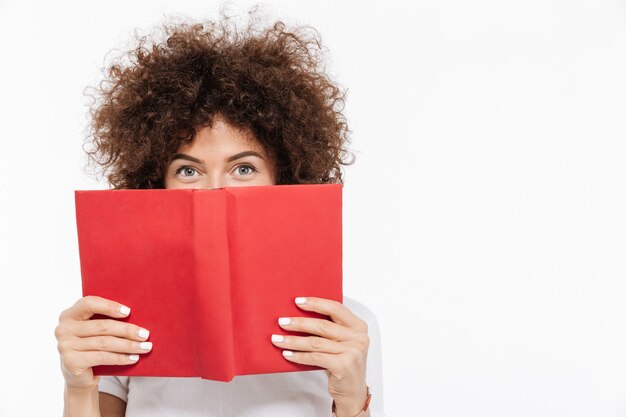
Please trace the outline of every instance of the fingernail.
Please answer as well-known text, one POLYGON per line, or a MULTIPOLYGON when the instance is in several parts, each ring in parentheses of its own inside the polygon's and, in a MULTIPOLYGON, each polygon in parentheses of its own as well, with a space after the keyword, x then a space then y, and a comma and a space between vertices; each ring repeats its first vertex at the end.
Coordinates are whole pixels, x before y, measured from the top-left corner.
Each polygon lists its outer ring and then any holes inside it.
POLYGON ((283 356, 287 357, 291 357, 293 354, 293 352, 288 350, 285 350, 281 353, 283 353, 283 356))
POLYGON ((282 317, 278 320, 279 325, 289 325, 291 321, 290 318, 282 317))
POLYGON ((133 362, 137 362, 139 359, 139 355, 135 354, 131 354, 133 355, 129 355, 128 359, 133 362))
POLYGON ((153 345, 152 342, 141 342, 139 345, 140 349, 145 350, 151 350, 153 345))
POLYGON ((122 305, 121 305, 119 309, 119 311, 122 315, 126 316, 130 314, 130 310, 131 311, 129 307, 122 305))
POLYGON ((271 339, 272 342, 277 342, 279 343, 284 341, 284 337, 281 335, 272 334, 271 339))
POLYGON ((306 303, 307 299, 304 297, 296 297, 295 299, 295 303, 299 305, 304 304, 306 303))
POLYGON ((150 332, 147 330, 142 328, 138 330, 138 337, 142 339, 147 339, 149 336, 150 332))

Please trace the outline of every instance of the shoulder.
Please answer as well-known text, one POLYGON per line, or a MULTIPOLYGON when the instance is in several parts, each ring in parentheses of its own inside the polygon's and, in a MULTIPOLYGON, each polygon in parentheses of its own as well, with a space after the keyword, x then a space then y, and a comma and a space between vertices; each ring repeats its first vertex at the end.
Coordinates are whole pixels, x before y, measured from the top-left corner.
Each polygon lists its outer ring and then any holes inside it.
POLYGON ((370 325, 375 324, 377 321, 375 314, 364 304, 352 298, 348 297, 344 295, 343 300, 343 304, 348 308, 356 315, 364 321, 370 325))
POLYGON ((113 395, 121 399, 125 402, 127 401, 129 386, 129 377, 119 376, 106 376, 104 375, 100 377, 98 388, 99 386, 99 391, 113 395))

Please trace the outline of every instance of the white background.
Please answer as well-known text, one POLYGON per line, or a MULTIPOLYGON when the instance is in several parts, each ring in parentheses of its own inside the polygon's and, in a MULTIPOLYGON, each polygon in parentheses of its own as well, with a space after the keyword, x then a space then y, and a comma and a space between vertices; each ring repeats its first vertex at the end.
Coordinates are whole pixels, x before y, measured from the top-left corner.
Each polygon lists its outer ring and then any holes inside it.
MULTIPOLYGON (((377 314, 382 328, 386 409, 389 416, 624 416, 626 408, 626 1, 566 0, 489 1, 435 0, 429 1, 272 2, 263 9, 268 16, 317 27, 329 52, 329 71, 348 91, 347 110, 357 163, 347 169, 344 199, 345 293, 365 303, 377 314)), ((97 82, 108 50, 126 48, 135 28, 147 32, 167 15, 201 18, 214 16, 219 5, 209 1, 140 1, 44 2, 0 0, 0 217, 1 416, 61 415, 63 386, 53 332, 59 314, 81 295, 72 190, 105 187, 83 173, 85 162, 81 147, 87 121, 84 88, 97 82)), ((231 10, 244 13, 252 2, 235 2, 231 10)))

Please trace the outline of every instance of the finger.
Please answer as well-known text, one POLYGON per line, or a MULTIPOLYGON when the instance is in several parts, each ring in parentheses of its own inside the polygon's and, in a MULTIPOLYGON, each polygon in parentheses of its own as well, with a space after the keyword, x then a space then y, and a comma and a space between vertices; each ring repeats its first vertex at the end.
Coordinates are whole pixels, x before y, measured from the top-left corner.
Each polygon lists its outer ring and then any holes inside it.
POLYGON ((136 363, 139 359, 139 354, 126 354, 102 351, 87 351, 64 358, 63 359, 63 366, 71 372, 79 372, 95 366, 104 365, 128 365, 136 363))
POLYGON ((367 331, 367 324, 357 316, 348 308, 338 301, 323 298, 313 297, 296 297, 295 300, 296 305, 300 308, 307 311, 312 311, 329 316, 334 322, 353 328, 359 331, 367 331))
POLYGON ((146 353, 152 350, 152 342, 139 342, 121 338, 109 336, 97 336, 95 337, 78 338, 74 344, 74 349, 77 351, 103 351, 121 353, 146 353))
POLYGON ((72 334, 79 337, 104 336, 113 336, 133 340, 142 341, 148 339, 150 333, 148 330, 131 323, 127 323, 115 320, 102 319, 102 320, 75 321, 68 325, 71 329, 72 334))
POLYGON ((299 336, 279 335, 272 335, 271 340, 274 345, 283 349, 302 351, 313 351, 337 354, 345 351, 345 347, 340 343, 335 341, 314 336, 303 337, 299 336))
POLYGON ((130 313, 130 308, 117 302, 96 296, 85 296, 77 301, 72 307, 62 312, 59 318, 59 322, 65 319, 86 320, 96 314, 101 314, 116 318, 120 318, 128 316, 130 313))
POLYGON ((317 352, 300 352, 287 350, 283 350, 283 354, 284 358, 292 362, 307 365, 317 366, 329 370, 332 374, 332 369, 335 369, 339 360, 339 355, 317 352))
POLYGON ((296 331, 313 334, 325 338, 337 341, 344 341, 356 337, 356 332, 349 328, 335 323, 329 320, 303 317, 280 317, 278 323, 283 329, 291 331, 296 331))

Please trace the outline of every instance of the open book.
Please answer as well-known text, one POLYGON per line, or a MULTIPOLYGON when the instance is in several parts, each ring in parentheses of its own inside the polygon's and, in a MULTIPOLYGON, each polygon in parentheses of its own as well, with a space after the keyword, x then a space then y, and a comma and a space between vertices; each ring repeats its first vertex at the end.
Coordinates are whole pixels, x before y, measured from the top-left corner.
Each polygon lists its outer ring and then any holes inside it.
POLYGON ((324 317, 299 309, 294 302, 296 296, 314 296, 342 301, 341 184, 236 187, 211 190, 131 190, 75 191, 83 295, 95 295, 114 300, 132 308, 130 317, 123 319, 150 330, 151 353, 141 354, 137 364, 125 366, 100 366, 93 368, 96 375, 165 376, 194 377, 228 382, 237 375, 309 370, 320 368, 292 363, 284 359, 280 350, 270 342, 270 334, 288 334, 276 323, 279 317, 324 317))

